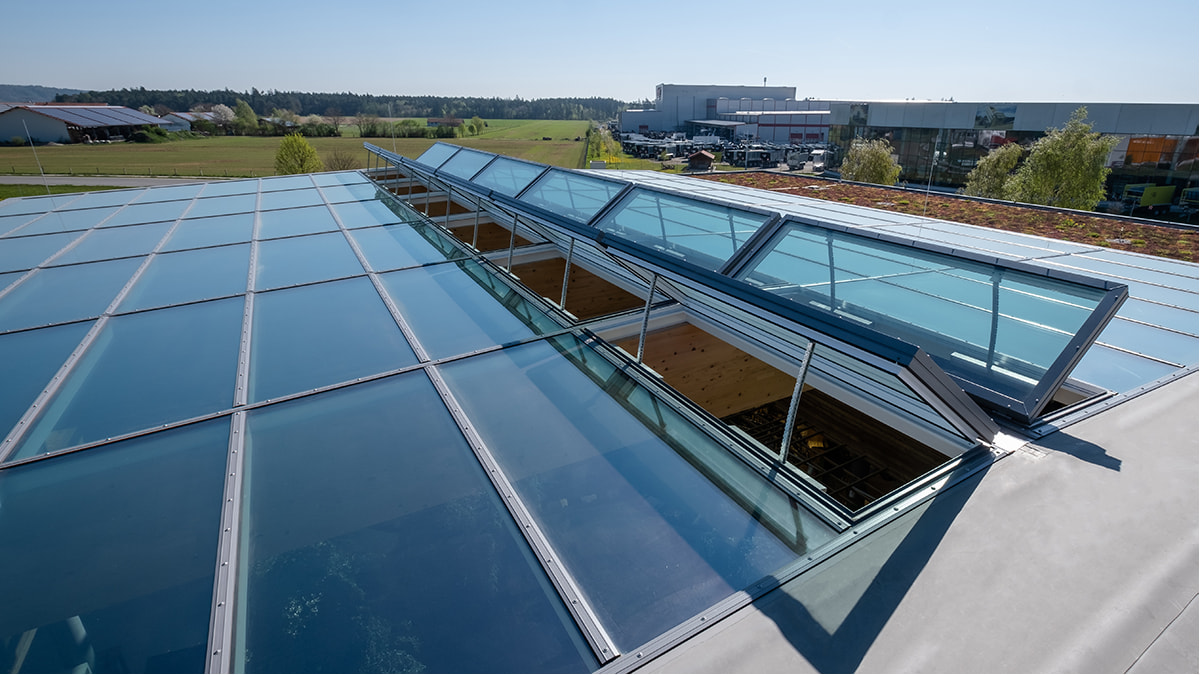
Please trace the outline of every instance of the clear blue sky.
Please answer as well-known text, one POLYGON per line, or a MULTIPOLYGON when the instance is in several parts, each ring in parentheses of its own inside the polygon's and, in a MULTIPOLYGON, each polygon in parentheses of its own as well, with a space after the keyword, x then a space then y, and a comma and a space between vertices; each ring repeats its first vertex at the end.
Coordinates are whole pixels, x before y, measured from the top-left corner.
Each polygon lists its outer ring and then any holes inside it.
POLYGON ((953 99, 961 101, 1200 102, 1200 22, 1196 0, 1051 0, 878 2, 874 0, 628 1, 594 3, 501 0, 282 2, 278 0, 202 0, 178 3, 119 0, 4 0, 0 52, 0 83, 104 90, 109 88, 275 90, 377 94, 522 97, 597 96, 627 100, 653 99, 656 83, 746 85, 796 86, 798 97, 857 99, 953 99))

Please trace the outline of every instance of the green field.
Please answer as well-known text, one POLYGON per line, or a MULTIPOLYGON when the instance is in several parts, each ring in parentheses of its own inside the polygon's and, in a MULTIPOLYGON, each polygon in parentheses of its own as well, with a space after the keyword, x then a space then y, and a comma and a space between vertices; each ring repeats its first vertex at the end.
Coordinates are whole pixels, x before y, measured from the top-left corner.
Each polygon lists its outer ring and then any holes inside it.
MULTIPOLYGON (((39 175, 38 160, 46 174, 93 175, 213 176, 261 176, 274 174, 274 156, 280 142, 280 137, 246 137, 226 136, 151 144, 120 143, 116 144, 40 146, 35 149, 28 147, 0 147, 0 174, 39 175)), ((489 120, 487 130, 478 136, 448 140, 464 146, 567 168, 582 168, 586 144, 573 138, 585 136, 589 123, 583 121, 489 120)), ((430 139, 361 138, 344 136, 339 138, 315 138, 309 140, 323 158, 335 149, 341 149, 360 159, 360 167, 367 166, 368 154, 363 147, 363 140, 414 159, 435 142, 430 139)), ((354 127, 343 127, 345 133, 356 133, 354 127)))

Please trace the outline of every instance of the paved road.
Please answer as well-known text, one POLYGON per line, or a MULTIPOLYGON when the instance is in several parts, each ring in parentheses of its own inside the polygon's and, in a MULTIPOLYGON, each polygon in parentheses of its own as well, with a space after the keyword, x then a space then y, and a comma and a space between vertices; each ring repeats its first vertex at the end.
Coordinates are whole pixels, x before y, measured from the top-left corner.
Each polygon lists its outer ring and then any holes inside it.
POLYGON ((32 175, 0 175, 0 184, 59 185, 134 187, 143 187, 186 184, 216 180, 195 177, 187 178, 163 178, 128 176, 93 176, 49 175, 44 177, 32 175))

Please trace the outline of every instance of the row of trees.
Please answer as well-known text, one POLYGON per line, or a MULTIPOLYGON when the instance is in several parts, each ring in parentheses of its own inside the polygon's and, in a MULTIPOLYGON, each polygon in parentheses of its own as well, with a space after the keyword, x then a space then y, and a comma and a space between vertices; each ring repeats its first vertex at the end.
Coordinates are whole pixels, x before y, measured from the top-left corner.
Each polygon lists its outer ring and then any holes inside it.
POLYGON ((244 101, 257 113, 264 116, 275 110, 290 110, 301 116, 324 115, 333 108, 350 118, 361 114, 394 117, 449 117, 468 118, 474 116, 491 119, 546 119, 563 120, 612 119, 631 105, 615 99, 595 97, 585 98, 546 98, 542 99, 423 96, 381 96, 344 93, 322 93, 261 91, 239 92, 228 90, 150 90, 143 88, 96 91, 56 96, 56 102, 106 103, 139 109, 146 105, 162 114, 174 111, 188 111, 200 105, 235 107, 238 100, 244 101))
MULTIPOLYGON (((1086 107, 1079 107, 1062 129, 1052 129, 1028 148, 1012 143, 995 148, 979 162, 969 175, 963 193, 975 196, 1082 210, 1093 210, 1105 195, 1105 180, 1111 171, 1106 165, 1108 155, 1119 141, 1092 131, 1092 125, 1086 122, 1086 107)), ((869 141, 854 141, 841 167, 842 176, 850 180, 894 186, 901 170, 894 157, 892 147, 885 138, 869 141)))

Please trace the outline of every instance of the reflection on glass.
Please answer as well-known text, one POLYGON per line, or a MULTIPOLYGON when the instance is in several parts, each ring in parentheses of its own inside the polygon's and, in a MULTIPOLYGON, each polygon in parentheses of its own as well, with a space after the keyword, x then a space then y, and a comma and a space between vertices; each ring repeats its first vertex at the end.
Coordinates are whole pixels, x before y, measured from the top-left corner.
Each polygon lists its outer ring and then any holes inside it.
POLYGON ((520 200, 582 223, 586 223, 623 189, 623 184, 552 168, 521 194, 520 200))
POLYGON ((440 167, 439 171, 467 180, 480 171, 495 155, 462 149, 440 167))
POLYGON ((162 251, 172 251, 251 241, 255 216, 251 213, 193 219, 186 219, 180 222, 164 246, 162 251))
POLYGON ((619 234, 635 242, 666 250, 702 267, 715 270, 735 253, 769 218, 764 215, 659 192, 637 189, 595 225, 600 229, 619 234))
POLYGON ((946 370, 1008 396, 1024 398, 1043 377, 1106 294, 1106 290, 822 228, 794 224, 755 264, 745 279, 752 284, 807 305, 835 313, 863 325, 922 347, 946 370))
POLYGON ((151 190, 146 190, 135 200, 137 203, 150 202, 171 201, 176 200, 191 199, 200 193, 206 184, 202 183, 195 184, 168 186, 158 186, 151 190))
POLYGON ((28 214, 20 214, 16 215, 0 216, 0 237, 14 231, 21 226, 31 221, 36 216, 28 214))
MULTIPOLYGON (((319 192, 309 184, 309 189, 287 190, 275 192, 267 192, 268 187, 265 180, 259 208, 263 210, 323 205, 324 201, 319 192)), ((304 176, 305 180, 309 178, 304 176)))
POLYGON ((91 327, 90 321, 4 335, 0 335, 0 364, 4 364, 3 386, 0 386, 0 437, 4 437, 26 411, 91 327))
POLYGON ((339 172, 322 173, 312 175, 312 179, 320 186, 349 185, 364 183, 368 183, 367 178, 357 171, 343 171, 339 172))
POLYGON ((80 236, 80 233, 63 233, 7 239, 0 243, 0 272, 30 269, 39 265, 51 255, 55 253, 80 236))
POLYGON ((291 176, 273 177, 262 179, 261 188, 263 192, 293 190, 313 187, 313 183, 312 178, 308 175, 295 175, 291 176))
POLYGON ((243 505, 242 582, 238 588, 239 631, 234 669, 247 672, 581 672, 598 667, 558 598, 426 376, 419 371, 256 410, 249 415, 243 505))
POLYGON ((17 233, 22 236, 89 229, 99 224, 117 211, 118 207, 101 208, 69 211, 54 211, 46 214, 37 220, 22 227, 17 233))
POLYGON ((224 418, 0 471, 0 538, 9 554, 4 556, 0 587, 4 610, 0 612, 0 661, 6 672, 200 672, 204 671, 217 553, 230 420, 224 418))
POLYGON ((215 298, 245 293, 249 259, 249 244, 237 245, 160 254, 155 257, 122 302, 119 311, 129 311, 215 298))
POLYGON ((415 364, 417 359, 369 279, 361 277, 343 281, 312 285, 260 294, 255 297, 251 360, 250 401, 260 401, 415 364))
POLYGON ((172 224, 166 222, 107 229, 97 229, 90 232, 75 246, 54 260, 55 265, 77 263, 147 254, 155 249, 172 224))
POLYGON ((339 229, 327 206, 322 205, 274 211, 264 211, 260 213, 260 226, 258 238, 262 239, 327 232, 339 229))
POLYGON ((0 331, 32 327, 98 316, 105 310, 141 264, 140 257, 38 270, 0 300, 0 331))
POLYGON ((433 145, 418 157, 416 161, 423 164, 436 168, 446 161, 452 155, 460 149, 456 146, 439 142, 433 145))
POLYGON ((454 394, 591 603, 619 649, 627 650, 651 639, 832 538, 832 531, 648 392, 572 337, 537 342, 456 362, 440 368, 454 394))
POLYGON ((17 450, 16 457, 28 457, 226 409, 232 406, 244 301, 241 297, 115 317, 108 322, 38 418, 17 450))
POLYGON ((332 203, 375 199, 381 198, 387 193, 370 182, 363 182, 354 184, 323 187, 322 190, 328 202, 332 203))
POLYGON ((423 222, 424 218, 420 214, 392 199, 375 200, 358 202, 338 203, 332 206, 347 229, 361 228, 403 222, 423 222))
POLYGON ((240 194, 248 194, 257 193, 259 181, 258 179, 215 181, 207 184, 201 193, 202 197, 226 196, 240 194))
POLYGON ((187 214, 189 218, 201 218, 210 216, 252 212, 256 209, 257 195, 252 193, 227 196, 203 198, 197 200, 187 214))
POLYGON ((435 359, 457 355, 496 345, 506 344, 559 329, 559 325, 498 278, 473 261, 464 261, 387 273, 381 277, 389 295, 396 304, 430 357, 435 359))
POLYGON ((374 271, 391 270, 465 257, 465 254, 436 229, 420 225, 399 224, 376 228, 354 230, 352 234, 374 271))
POLYGON ((548 167, 528 163, 504 157, 497 157, 495 161, 471 181, 477 185, 494 190, 508 196, 515 196, 541 174, 548 167))
POLYGON ((258 250, 256 281, 256 290, 265 290, 298 284, 363 274, 364 270, 343 235, 339 232, 260 242, 258 250))
POLYGON ((177 220, 192 202, 188 200, 174 201, 132 204, 119 212, 104 223, 104 227, 112 227, 135 224, 177 220))

